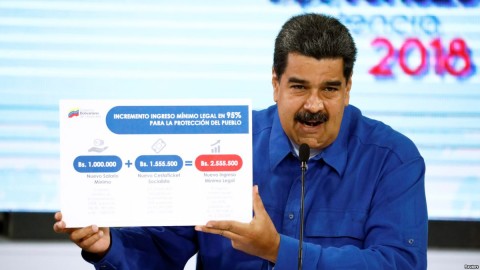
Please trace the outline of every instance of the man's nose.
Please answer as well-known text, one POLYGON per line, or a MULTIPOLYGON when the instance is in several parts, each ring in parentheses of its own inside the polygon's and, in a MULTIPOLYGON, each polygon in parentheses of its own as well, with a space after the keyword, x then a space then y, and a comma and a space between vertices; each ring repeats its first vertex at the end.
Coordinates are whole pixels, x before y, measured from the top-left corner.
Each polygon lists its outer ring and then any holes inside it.
POLYGON ((316 112, 322 111, 324 108, 323 100, 322 99, 318 97, 318 95, 312 93, 307 99, 304 104, 304 109, 311 112, 315 113, 316 112))

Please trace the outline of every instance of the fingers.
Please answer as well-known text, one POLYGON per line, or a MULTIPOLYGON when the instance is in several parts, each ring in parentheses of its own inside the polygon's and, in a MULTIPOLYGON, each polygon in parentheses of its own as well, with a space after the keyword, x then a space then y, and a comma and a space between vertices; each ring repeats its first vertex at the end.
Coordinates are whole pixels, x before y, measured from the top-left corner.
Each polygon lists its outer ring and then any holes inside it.
POLYGON ((56 221, 53 226, 54 231, 57 233, 68 233, 68 234, 77 229, 72 228, 68 228, 66 227, 66 223, 62 220, 63 216, 61 212, 57 212, 54 216, 56 221))
POLYGON ((209 221, 206 225, 207 228, 210 229, 225 231, 229 231, 234 232, 235 230, 235 224, 234 226, 235 221, 209 221))
POLYGON ((253 205, 253 209, 255 216, 256 216, 260 214, 265 214, 266 212, 263 202, 259 194, 258 188, 258 184, 253 187, 252 193, 253 205))
POLYGON ((226 230, 218 228, 205 226, 206 225, 197 225, 196 227, 195 225, 195 230, 198 231, 212 234, 216 234, 222 236, 227 237, 225 234, 225 232, 226 230))
POLYGON ((216 234, 227 238, 232 241, 232 247, 248 254, 263 258, 272 262, 276 262, 277 258, 280 240, 280 236, 277 231, 264 206, 258 191, 258 186, 254 186, 252 190, 252 196, 254 215, 253 220, 249 223, 242 223, 234 221, 209 221, 205 226, 196 226, 195 229, 202 232, 216 234))
POLYGON ((65 222, 62 220, 63 216, 61 212, 56 212, 54 217, 56 221, 53 226, 54 231, 58 233, 67 233, 69 236, 71 241, 84 250, 88 252, 94 253, 102 257, 107 251, 109 247, 111 242, 109 228, 98 228, 98 226, 94 225, 82 228, 67 228, 65 222))
POLYGON ((207 224, 202 226, 200 225, 195 226, 195 230, 207 233, 216 234, 230 239, 235 240, 245 233, 249 233, 246 227, 249 225, 241 223, 234 221, 209 221, 207 224))
POLYGON ((87 249, 94 244, 104 236, 104 232, 97 227, 96 225, 93 225, 80 230, 75 231, 71 235, 71 240, 75 242, 80 247, 83 249, 87 249))
POLYGON ((86 242, 87 246, 90 242, 94 242, 100 238, 103 234, 96 225, 89 226, 84 228, 66 228, 66 224, 62 219, 63 216, 61 212, 56 212, 54 216, 56 221, 53 226, 53 228, 56 233, 66 233, 70 235, 70 239, 79 246, 81 243, 86 242))
POLYGON ((90 225, 92 226, 85 227, 74 231, 70 234, 70 238, 73 242, 78 243, 79 243, 87 239, 92 236, 98 232, 99 232, 99 228, 95 225, 90 225))
MULTIPOLYGON (((247 224, 234 221, 210 221, 204 226, 196 226, 195 229, 203 232, 217 234, 228 238, 234 240, 241 236, 249 235, 251 232, 250 224, 247 224)), ((259 216, 268 215, 265 209, 262 201, 258 191, 258 187, 256 184, 252 189, 253 208, 255 215, 255 217, 259 216)))
POLYGON ((56 221, 53 226, 53 230, 57 233, 70 233, 68 232, 72 230, 66 228, 66 225, 64 221, 62 221, 62 213, 60 212, 56 212, 54 216, 54 217, 56 221))
POLYGON ((53 228, 56 233, 64 233, 68 232, 66 230, 66 226, 64 222, 63 221, 59 221, 55 223, 54 222, 53 228))

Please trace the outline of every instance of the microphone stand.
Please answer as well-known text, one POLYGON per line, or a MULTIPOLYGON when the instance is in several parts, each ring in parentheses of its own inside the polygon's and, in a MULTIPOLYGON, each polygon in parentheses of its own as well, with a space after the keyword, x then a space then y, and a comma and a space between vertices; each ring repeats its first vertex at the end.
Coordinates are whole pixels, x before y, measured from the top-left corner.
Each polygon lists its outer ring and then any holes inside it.
POLYGON ((305 174, 307 167, 306 162, 302 162, 301 167, 301 194, 300 215, 300 230, 299 243, 298 264, 298 270, 302 270, 303 266, 303 249, 304 219, 304 203, 305 185, 304 180, 305 182, 305 174))
POLYGON ((298 270, 302 270, 303 266, 303 246, 304 224, 304 214, 305 180, 305 175, 307 168, 307 162, 309 158, 310 152, 310 147, 306 144, 301 144, 299 151, 299 156, 301 163, 301 189, 300 220, 300 231, 299 240, 298 263, 298 270))

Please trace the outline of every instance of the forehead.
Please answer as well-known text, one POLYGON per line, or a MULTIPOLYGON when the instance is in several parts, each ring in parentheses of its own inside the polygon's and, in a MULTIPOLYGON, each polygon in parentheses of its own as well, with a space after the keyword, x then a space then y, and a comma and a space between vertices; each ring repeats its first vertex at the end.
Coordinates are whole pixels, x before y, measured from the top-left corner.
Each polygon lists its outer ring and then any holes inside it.
POLYGON ((333 80, 345 81, 343 74, 343 58, 328 58, 318 59, 296 53, 289 53, 287 60, 287 64, 283 77, 297 77, 308 80, 326 79, 333 80))

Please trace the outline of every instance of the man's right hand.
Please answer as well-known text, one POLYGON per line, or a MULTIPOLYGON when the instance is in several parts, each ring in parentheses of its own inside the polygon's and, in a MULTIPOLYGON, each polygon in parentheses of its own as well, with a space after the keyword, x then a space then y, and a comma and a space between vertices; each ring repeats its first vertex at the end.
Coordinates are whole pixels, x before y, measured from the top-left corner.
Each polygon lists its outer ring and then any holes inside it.
POLYGON ((90 226, 82 228, 66 228, 66 224, 62 219, 62 213, 58 211, 55 215, 55 219, 56 221, 53 228, 56 233, 66 233, 70 235, 70 240, 85 251, 91 253, 95 254, 101 257, 105 255, 109 248, 111 243, 109 227, 103 228, 99 228, 95 225, 90 226))

